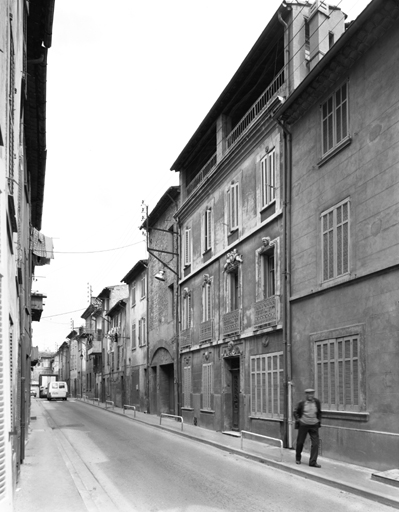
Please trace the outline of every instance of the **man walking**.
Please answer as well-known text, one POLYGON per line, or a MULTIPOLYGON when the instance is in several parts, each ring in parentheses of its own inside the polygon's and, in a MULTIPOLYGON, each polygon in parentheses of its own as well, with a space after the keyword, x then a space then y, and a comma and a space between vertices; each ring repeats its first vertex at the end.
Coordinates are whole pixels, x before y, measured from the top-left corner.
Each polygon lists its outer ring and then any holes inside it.
POLYGON ((314 389, 309 388, 305 390, 306 400, 300 401, 294 411, 295 423, 295 428, 298 428, 298 433, 296 447, 296 464, 301 464, 301 456, 304 444, 307 434, 309 434, 311 441, 311 450, 309 462, 309 466, 317 468, 322 467, 317 462, 319 442, 319 428, 321 425, 321 405, 319 400, 314 397, 314 389))

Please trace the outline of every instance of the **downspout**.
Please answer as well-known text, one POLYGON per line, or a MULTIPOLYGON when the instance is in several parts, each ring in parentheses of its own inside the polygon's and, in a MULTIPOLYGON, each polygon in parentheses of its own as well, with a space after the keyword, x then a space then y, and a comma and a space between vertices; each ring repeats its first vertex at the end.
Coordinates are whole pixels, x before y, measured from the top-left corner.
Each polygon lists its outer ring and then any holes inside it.
POLYGON ((292 435, 293 431, 292 427, 293 423, 292 368, 292 337, 291 314, 290 302, 291 290, 291 184, 292 162, 292 137, 291 133, 284 124, 277 119, 275 119, 284 132, 284 160, 283 183, 283 278, 283 325, 285 376, 286 410, 285 408, 284 423, 285 443, 287 448, 292 448, 293 444, 292 435))
POLYGON ((180 350, 179 335, 180 330, 179 319, 180 290, 179 282, 180 270, 180 221, 178 217, 176 217, 176 233, 174 233, 176 236, 176 251, 178 255, 176 258, 176 270, 177 274, 176 279, 175 308, 175 340, 176 350, 175 354, 176 360, 176 415, 181 415, 181 394, 180 390, 181 376, 180 350))

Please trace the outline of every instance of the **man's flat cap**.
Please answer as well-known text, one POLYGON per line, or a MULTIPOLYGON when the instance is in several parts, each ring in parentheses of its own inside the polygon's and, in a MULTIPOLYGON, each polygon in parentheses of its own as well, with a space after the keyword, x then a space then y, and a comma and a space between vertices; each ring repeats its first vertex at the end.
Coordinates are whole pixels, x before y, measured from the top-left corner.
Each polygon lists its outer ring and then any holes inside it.
POLYGON ((316 391, 312 388, 307 388, 306 390, 305 388, 305 393, 313 393, 316 391))

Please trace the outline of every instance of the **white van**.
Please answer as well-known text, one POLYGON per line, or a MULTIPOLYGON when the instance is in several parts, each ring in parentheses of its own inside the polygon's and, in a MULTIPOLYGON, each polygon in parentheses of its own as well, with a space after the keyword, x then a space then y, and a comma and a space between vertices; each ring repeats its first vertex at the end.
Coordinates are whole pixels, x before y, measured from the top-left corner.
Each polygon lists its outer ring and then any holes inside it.
POLYGON ((68 387, 66 382, 60 381, 53 382, 55 381, 53 381, 48 384, 47 393, 47 400, 58 399, 68 400, 67 399, 68 387))

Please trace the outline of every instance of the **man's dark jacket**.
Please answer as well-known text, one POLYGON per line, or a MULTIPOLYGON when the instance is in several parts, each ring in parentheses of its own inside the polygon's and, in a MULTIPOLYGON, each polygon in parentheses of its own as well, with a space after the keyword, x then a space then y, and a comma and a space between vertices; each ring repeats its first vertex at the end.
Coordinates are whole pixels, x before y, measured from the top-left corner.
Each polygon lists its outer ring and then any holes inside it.
MULTIPOLYGON (((299 419, 302 417, 303 413, 304 405, 306 400, 302 400, 304 401, 300 401, 294 411, 295 425, 296 430, 299 426, 299 419)), ((322 418, 321 409, 321 405, 320 401, 316 398, 314 398, 317 410, 316 415, 319 422, 318 425, 320 428, 321 424, 321 416, 322 418)))

